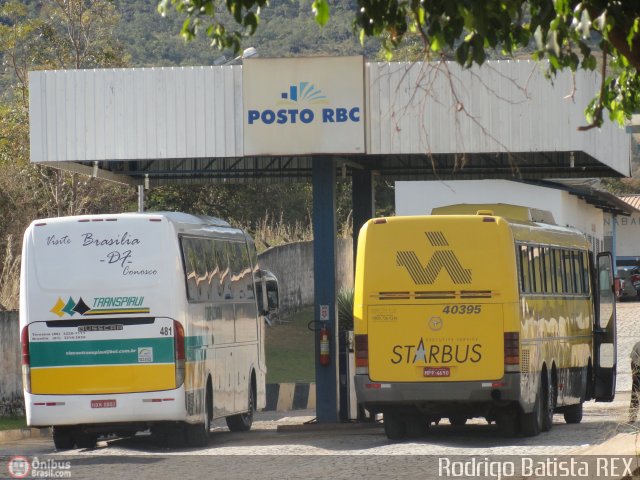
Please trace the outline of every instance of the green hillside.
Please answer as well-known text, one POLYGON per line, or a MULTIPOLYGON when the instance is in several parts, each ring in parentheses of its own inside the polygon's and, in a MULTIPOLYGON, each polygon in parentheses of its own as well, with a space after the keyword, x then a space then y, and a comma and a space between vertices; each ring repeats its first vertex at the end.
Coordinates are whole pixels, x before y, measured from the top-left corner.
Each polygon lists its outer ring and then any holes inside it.
MULTIPOLYGON (((261 14, 260 25, 255 35, 244 40, 243 47, 254 46, 262 57, 312 56, 317 55, 375 55, 378 49, 378 42, 373 40, 367 41, 364 49, 351 28, 356 2, 347 0, 334 0, 331 4, 331 19, 328 25, 322 28, 317 25, 311 12, 312 0, 274 0, 261 14)), ((209 46, 207 38, 199 38, 188 44, 178 35, 184 18, 174 11, 162 18, 156 11, 157 0, 115 0, 116 8, 121 14, 121 20, 115 34, 131 56, 131 66, 210 65, 223 54, 228 60, 233 58, 232 52, 221 52, 209 46)))

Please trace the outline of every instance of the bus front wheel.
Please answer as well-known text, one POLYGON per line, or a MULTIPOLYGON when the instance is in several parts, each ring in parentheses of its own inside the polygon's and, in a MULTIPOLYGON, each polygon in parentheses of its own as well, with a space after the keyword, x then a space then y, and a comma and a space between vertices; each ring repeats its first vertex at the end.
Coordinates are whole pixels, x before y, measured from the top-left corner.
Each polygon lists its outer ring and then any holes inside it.
POLYGON ((208 383, 205 401, 204 417, 202 422, 195 424, 186 424, 187 442, 190 446, 202 447, 208 445, 210 426, 211 428, 212 410, 212 406, 211 389, 208 383))
POLYGON ((248 405, 248 409, 246 413, 239 414, 227 417, 225 420, 230 431, 235 432, 245 432, 251 430, 253 418, 253 413, 255 409, 256 401, 256 394, 255 389, 252 385, 249 391, 248 405))

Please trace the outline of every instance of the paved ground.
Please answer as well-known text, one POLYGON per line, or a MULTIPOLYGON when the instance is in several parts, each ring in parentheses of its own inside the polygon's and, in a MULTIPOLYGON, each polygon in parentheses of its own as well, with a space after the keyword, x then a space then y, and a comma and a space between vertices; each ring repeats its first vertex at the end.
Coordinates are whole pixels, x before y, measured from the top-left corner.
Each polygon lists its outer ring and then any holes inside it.
POLYGON ((552 431, 533 438, 501 438, 494 427, 478 420, 464 427, 454 427, 444 424, 434 428, 424 438, 396 443, 387 440, 380 424, 339 425, 328 429, 323 426, 299 427, 313 418, 313 411, 300 411, 293 414, 260 413, 250 433, 232 433, 219 424, 215 426, 208 447, 195 449, 170 449, 153 443, 148 435, 102 442, 93 450, 74 450, 62 453, 55 452, 50 438, 34 438, 0 445, 0 479, 5 470, 3 466, 11 456, 22 455, 32 460, 37 457, 42 461, 70 462, 71 478, 146 478, 163 479, 208 477, 217 479, 238 478, 352 478, 358 474, 369 478, 398 478, 419 475, 423 478, 438 478, 439 463, 445 459, 488 459, 492 462, 508 460, 562 458, 566 455, 594 454, 621 455, 629 451, 607 451, 602 449, 602 442, 625 433, 632 439, 637 428, 625 423, 629 395, 622 393, 610 404, 586 403, 585 416, 581 425, 566 425, 560 415, 556 416, 552 431))
POLYGON ((630 353, 634 344, 640 341, 640 302, 636 301, 632 302, 622 302, 617 304, 618 330, 618 368, 617 391, 630 391, 631 387, 630 364, 630 353))

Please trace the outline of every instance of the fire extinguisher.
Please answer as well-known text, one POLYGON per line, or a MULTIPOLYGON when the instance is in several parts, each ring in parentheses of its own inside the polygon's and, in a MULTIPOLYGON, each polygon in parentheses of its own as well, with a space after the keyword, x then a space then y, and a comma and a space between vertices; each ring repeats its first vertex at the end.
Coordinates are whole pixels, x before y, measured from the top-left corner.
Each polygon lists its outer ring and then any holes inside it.
POLYGON ((326 366, 330 364, 330 350, 329 335, 329 331, 326 325, 327 324, 323 324, 319 331, 320 339, 320 354, 319 361, 320 365, 326 366))

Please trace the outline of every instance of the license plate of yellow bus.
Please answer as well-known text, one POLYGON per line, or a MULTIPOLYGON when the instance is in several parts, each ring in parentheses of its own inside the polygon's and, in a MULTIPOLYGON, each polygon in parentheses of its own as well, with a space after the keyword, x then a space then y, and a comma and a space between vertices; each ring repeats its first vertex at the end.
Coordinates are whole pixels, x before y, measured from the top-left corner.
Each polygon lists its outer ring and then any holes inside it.
POLYGON ((92 400, 91 403, 91 408, 115 408, 116 406, 116 400, 114 399, 110 399, 106 400, 92 400))
POLYGON ((450 367, 425 367, 423 370, 424 377, 450 377, 450 367))

